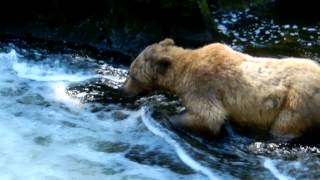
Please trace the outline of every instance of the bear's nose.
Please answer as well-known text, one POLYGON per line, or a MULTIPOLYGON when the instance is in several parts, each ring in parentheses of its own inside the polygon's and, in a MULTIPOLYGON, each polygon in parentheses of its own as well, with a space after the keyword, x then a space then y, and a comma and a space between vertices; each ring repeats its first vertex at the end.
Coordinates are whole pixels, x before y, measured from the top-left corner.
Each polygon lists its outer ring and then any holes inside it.
POLYGON ((118 88, 119 93, 123 96, 128 96, 128 94, 129 94, 125 85, 124 83, 122 86, 118 88))
POLYGON ((128 80, 126 80, 123 85, 118 88, 119 94, 124 97, 129 98, 135 97, 134 96, 134 94, 133 94, 129 91, 127 83, 128 83, 128 80))

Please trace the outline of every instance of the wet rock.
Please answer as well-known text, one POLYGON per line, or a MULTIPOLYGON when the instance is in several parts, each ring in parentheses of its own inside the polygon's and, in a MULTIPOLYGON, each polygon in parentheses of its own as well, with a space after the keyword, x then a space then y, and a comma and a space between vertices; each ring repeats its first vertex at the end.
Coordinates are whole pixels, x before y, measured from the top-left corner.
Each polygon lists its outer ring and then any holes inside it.
POLYGON ((75 98, 79 98, 83 102, 92 102, 111 103, 122 103, 131 102, 135 99, 124 96, 120 90, 119 91, 120 84, 111 80, 100 78, 96 78, 98 79, 91 79, 87 81, 70 85, 67 90, 67 94, 75 98), (81 95, 80 97, 78 96, 81 95))

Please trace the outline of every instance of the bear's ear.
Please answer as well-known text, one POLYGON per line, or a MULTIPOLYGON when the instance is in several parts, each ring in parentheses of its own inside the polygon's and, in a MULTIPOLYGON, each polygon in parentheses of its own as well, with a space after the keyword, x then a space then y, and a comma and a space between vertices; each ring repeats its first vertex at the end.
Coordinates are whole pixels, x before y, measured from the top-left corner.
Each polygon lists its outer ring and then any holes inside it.
POLYGON ((175 44, 174 40, 170 38, 167 38, 159 42, 159 45, 164 46, 171 46, 175 45, 175 44))
POLYGON ((165 75, 171 64, 170 58, 166 56, 159 58, 155 60, 153 65, 154 71, 157 75, 165 75))

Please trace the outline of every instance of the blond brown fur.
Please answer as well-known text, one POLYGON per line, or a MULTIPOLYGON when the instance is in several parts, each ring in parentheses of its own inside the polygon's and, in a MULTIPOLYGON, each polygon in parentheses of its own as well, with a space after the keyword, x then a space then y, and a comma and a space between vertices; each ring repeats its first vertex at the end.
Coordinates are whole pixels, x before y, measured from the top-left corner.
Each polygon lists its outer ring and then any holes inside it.
POLYGON ((167 39, 157 44, 147 47, 136 59, 130 67, 130 76, 123 87, 128 93, 134 89, 134 95, 144 91, 153 91, 157 89, 167 90, 179 96, 186 108, 184 117, 176 120, 175 124, 197 131, 208 130, 213 134, 218 134, 227 117, 234 123, 244 127, 249 127, 269 131, 274 134, 280 135, 299 136, 309 132, 319 126, 320 122, 320 66, 310 59, 291 58, 279 59, 255 57, 235 51, 226 45, 218 43, 211 44, 197 49, 186 49, 175 46, 173 40, 167 39))

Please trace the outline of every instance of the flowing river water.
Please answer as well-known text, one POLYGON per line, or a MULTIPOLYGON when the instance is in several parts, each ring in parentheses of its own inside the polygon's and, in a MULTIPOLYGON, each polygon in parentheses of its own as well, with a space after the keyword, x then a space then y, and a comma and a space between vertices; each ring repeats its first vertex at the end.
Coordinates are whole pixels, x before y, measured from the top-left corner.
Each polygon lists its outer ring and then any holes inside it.
MULTIPOLYGON (((266 138, 239 134, 227 125, 225 136, 214 140, 205 140, 173 129, 162 120, 184 109, 177 98, 170 95, 158 94, 136 100, 127 100, 117 95, 116 90, 124 80, 127 74, 127 67, 112 63, 107 59, 96 59, 74 53, 53 53, 40 49, 22 47, 4 43, 0 48, 0 174, 0 179, 37 179, 41 180, 80 179, 93 180, 110 179, 264 179, 320 179, 320 146, 316 144, 299 144, 278 143, 266 138)), ((262 20, 245 11, 240 13, 215 14, 220 31, 235 39, 230 45, 240 50, 263 55, 267 54, 283 56, 290 55, 290 49, 283 49, 288 38, 295 40, 296 46, 292 48, 292 55, 318 59, 319 37, 319 26, 300 26, 293 24, 278 24, 272 21, 262 20), (239 28, 239 24, 246 22, 252 25, 239 28)))

